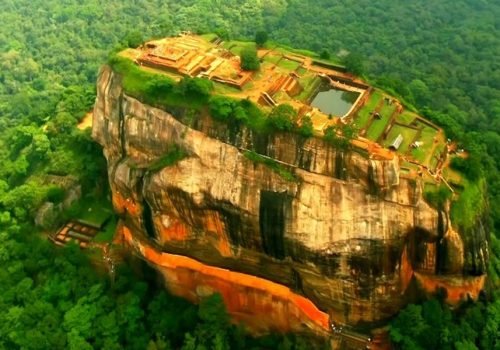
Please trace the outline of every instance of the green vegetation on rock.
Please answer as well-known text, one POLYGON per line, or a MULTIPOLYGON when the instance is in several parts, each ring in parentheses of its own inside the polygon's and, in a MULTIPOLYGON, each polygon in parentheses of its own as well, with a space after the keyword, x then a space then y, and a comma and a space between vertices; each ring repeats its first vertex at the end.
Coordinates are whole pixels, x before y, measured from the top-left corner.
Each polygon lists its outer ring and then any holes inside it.
POLYGON ((470 228, 477 224, 478 215, 480 215, 484 212, 486 203, 485 190, 485 185, 484 180, 473 182, 465 180, 464 182, 463 189, 459 194, 458 198, 452 202, 451 209, 451 217, 454 224, 462 228, 470 228))
POLYGON ((451 198, 452 192, 444 185, 437 186, 433 184, 426 184, 424 190, 424 196, 425 200, 437 210, 443 210, 447 201, 451 198))
POLYGON ((109 60, 110 67, 122 77, 122 85, 126 93, 147 103, 157 106, 174 106, 187 107, 195 109, 200 109, 206 105, 213 88, 213 83, 209 80, 205 79, 184 77, 177 83, 167 76, 157 73, 152 73, 141 69, 130 60, 116 55, 109 60))
POLYGON ((347 150, 351 148, 351 140, 357 137, 358 132, 357 128, 349 124, 344 125, 332 126, 325 129, 324 136, 324 140, 329 144, 333 146, 342 150, 347 150))
POLYGON ((286 104, 282 104, 273 108, 271 112, 268 117, 269 119, 269 124, 273 126, 276 130, 285 131, 291 131, 295 128, 297 119, 297 113, 295 109, 291 106, 286 104))
POLYGON ((187 157, 187 153, 178 146, 174 146, 171 150, 150 165, 149 165, 147 169, 152 172, 155 172, 167 167, 174 165, 178 162, 187 157))
POLYGON ((263 164, 268 167, 275 172, 284 179, 288 181, 298 181, 294 174, 290 171, 283 165, 271 158, 263 156, 253 151, 245 151, 244 156, 248 159, 258 164, 263 164))

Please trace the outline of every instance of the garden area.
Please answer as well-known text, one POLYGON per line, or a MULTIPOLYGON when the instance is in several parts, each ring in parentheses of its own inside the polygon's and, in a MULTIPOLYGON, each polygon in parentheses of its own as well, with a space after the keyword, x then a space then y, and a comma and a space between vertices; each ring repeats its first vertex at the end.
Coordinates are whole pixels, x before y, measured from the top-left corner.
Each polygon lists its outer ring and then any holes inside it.
POLYGON ((382 93, 377 90, 373 90, 369 98, 368 102, 364 104, 364 105, 359 111, 357 115, 354 120, 356 127, 361 130, 365 128, 370 120, 370 118, 382 99, 382 93))
POLYGON ((389 147, 399 135, 402 135, 403 140, 398 150, 401 153, 406 153, 418 132, 417 130, 404 126, 398 124, 394 124, 391 128, 388 134, 386 139, 383 143, 383 147, 389 147))
POLYGON ((373 141, 377 141, 383 133, 389 122, 396 108, 396 104, 389 104, 385 101, 379 112, 381 119, 374 118, 367 131, 367 137, 373 141))
POLYGON ((235 55, 240 55, 242 51, 246 48, 256 48, 256 44, 254 42, 242 41, 227 41, 222 44, 222 47, 228 50, 235 55))
POLYGON ((298 62, 293 60, 288 59, 283 57, 283 58, 279 60, 277 64, 279 67, 284 69, 288 71, 295 71, 300 65, 301 67, 301 63, 298 62))
POLYGON ((419 137, 416 141, 421 143, 420 147, 414 148, 411 152, 412 157, 417 161, 422 164, 429 165, 430 159, 432 155, 432 151, 434 144, 434 140, 439 131, 431 127, 422 123, 418 122, 416 126, 422 129, 419 137))
POLYGON ((407 110, 404 110, 404 111, 396 116, 395 121, 400 124, 406 125, 410 125, 417 117, 418 116, 414 113, 407 110))

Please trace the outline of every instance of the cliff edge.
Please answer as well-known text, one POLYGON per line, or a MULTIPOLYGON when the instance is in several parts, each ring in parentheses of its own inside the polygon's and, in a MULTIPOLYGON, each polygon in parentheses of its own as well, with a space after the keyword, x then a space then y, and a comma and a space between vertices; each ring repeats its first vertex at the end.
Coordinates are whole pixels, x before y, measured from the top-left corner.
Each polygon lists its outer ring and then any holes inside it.
POLYGON ((464 233, 450 221, 448 206, 438 211, 424 200, 421 180, 401 176, 398 156, 388 159, 373 159, 359 152, 337 150, 320 138, 288 133, 259 134, 245 127, 235 130, 213 120, 207 111, 176 107, 155 108, 124 93, 121 77, 106 65, 100 72, 93 118, 93 138, 104 147, 115 210, 120 217, 118 236, 138 254, 158 269, 170 291, 194 301, 213 292, 221 292, 231 314, 257 330, 277 329, 281 331, 311 329, 319 334, 329 332, 329 322, 353 325, 377 324, 392 316, 420 292, 446 291, 447 300, 453 304, 467 298, 477 298, 484 284, 487 255, 486 232, 479 218, 475 228, 464 233))

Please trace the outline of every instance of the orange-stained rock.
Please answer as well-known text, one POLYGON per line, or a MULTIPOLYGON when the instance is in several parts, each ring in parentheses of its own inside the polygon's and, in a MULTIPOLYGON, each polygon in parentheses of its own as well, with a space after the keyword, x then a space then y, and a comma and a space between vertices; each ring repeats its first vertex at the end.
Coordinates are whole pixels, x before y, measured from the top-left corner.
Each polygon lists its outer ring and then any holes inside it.
POLYGON ((118 192, 112 190, 112 201, 114 209, 118 214, 129 214, 135 216, 140 215, 140 208, 131 197, 125 198, 118 192))
POLYGON ((436 293, 439 289, 443 289, 446 293, 446 301, 451 304, 456 305, 461 302, 469 299, 476 300, 479 296, 479 294, 484 287, 485 279, 484 275, 476 277, 472 276, 465 278, 461 276, 438 276, 415 272, 415 276, 417 281, 424 290, 431 294, 436 293))
POLYGON ((404 291, 407 289, 413 277, 414 273, 411 263, 408 256, 407 248, 405 246, 401 259, 400 279, 401 283, 401 290, 404 291))
POLYGON ((226 233, 227 231, 225 224, 222 220, 219 212, 215 211, 210 211, 209 215, 205 215, 203 218, 203 226, 207 232, 214 234, 214 238, 216 241, 215 245, 217 249, 221 255, 227 257, 232 255, 229 240, 226 233))
POLYGON ((160 242, 171 241, 182 241, 188 239, 190 233, 190 229, 184 224, 175 218, 170 218, 172 217, 166 215, 162 215, 155 221, 159 222, 156 227, 160 227, 159 232, 159 236, 160 242))
POLYGON ((203 264, 193 259, 173 254, 161 253, 145 243, 135 239, 129 228, 122 226, 120 228, 123 241, 138 250, 145 258, 149 262, 158 268, 165 277, 167 288, 173 293, 196 302, 202 297, 217 291, 222 295, 229 313, 237 319, 248 321, 259 331, 277 330, 282 331, 302 331, 304 323, 319 334, 326 334, 329 330, 329 315, 321 311, 309 300, 292 292, 289 288, 263 279, 203 264))

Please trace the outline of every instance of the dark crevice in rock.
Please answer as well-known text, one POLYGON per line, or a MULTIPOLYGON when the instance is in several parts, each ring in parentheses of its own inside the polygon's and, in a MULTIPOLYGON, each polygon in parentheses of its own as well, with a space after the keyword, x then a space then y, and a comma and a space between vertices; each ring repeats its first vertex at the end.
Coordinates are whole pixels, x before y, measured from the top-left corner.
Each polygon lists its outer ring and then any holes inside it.
POLYGON ((285 225, 287 212, 291 211, 291 197, 285 193, 281 193, 265 191, 261 191, 260 199, 259 220, 260 229, 263 248, 265 253, 268 255, 278 259, 282 259, 286 256, 284 240, 285 225))
POLYGON ((295 153, 294 151, 295 158, 293 164, 298 166, 298 167, 306 170, 310 170, 311 160, 311 152, 308 150, 304 149, 307 139, 306 137, 300 135, 296 135, 296 142, 295 153), (304 164, 305 165, 309 166, 306 168, 304 168, 304 164), (306 158, 305 154, 307 154, 306 158))
POLYGON ((146 234, 147 234, 148 238, 155 239, 156 239, 156 235, 155 230, 152 214, 152 212, 151 208, 149 204, 145 199, 142 203, 143 210, 142 213, 142 218, 146 234))
POLYGON ((335 153, 335 170, 334 177, 341 180, 347 180, 347 165, 346 165, 344 152, 338 151, 336 152, 335 153))
POLYGON ((123 111, 123 94, 120 94, 119 101, 118 100, 119 112, 119 134, 120 140, 121 154, 122 160, 126 155, 126 150, 125 129, 125 117, 123 111))
POLYGON ((368 276, 376 278, 383 276, 388 276, 394 274, 396 271, 396 266, 399 260, 401 253, 401 245, 396 242, 392 243, 366 239, 362 240, 350 240, 349 244, 356 252, 351 253, 347 260, 350 270, 350 274, 354 277, 362 277, 364 278, 368 276))
POLYGON ((446 263, 448 259, 447 255, 448 243, 446 239, 444 239, 445 231, 445 227, 443 211, 439 209, 438 214, 438 218, 437 231, 438 235, 436 247, 436 268, 435 273, 439 275, 446 272, 447 268, 446 263))
POLYGON ((167 190, 169 200, 176 205, 177 217, 195 229, 201 231, 205 229, 206 222, 202 218, 213 216, 215 221, 219 220, 223 222, 224 233, 228 236, 231 246, 239 246, 245 248, 261 250, 261 245, 255 233, 256 229, 252 226, 249 219, 245 219, 244 213, 229 202, 215 199, 209 193, 203 192, 203 201, 200 203, 195 203, 191 196, 187 193, 177 188, 169 187, 167 190))
POLYGON ((436 268, 436 260, 435 256, 432 256, 430 261, 427 253, 430 245, 436 245, 436 237, 430 232, 426 230, 419 227, 415 227, 407 234, 407 246, 408 256, 413 269, 416 270, 426 270, 430 269, 435 270, 436 268))
POLYGON ((314 154, 311 150, 305 150, 303 149, 300 153, 300 155, 298 161, 298 167, 305 170, 309 171, 311 168, 312 163, 314 154))
POLYGON ((375 196, 380 194, 380 189, 376 181, 376 177, 375 170, 371 161, 368 164, 368 180, 367 178, 368 186, 368 193, 375 196))
POLYGON ((257 153, 264 155, 267 155, 267 151, 269 143, 269 135, 255 132, 252 133, 252 138, 253 150, 257 153))
POLYGON ((149 175, 146 173, 138 178, 137 185, 137 189, 136 193, 141 194, 143 199, 142 200, 142 221, 144 228, 144 230, 149 238, 153 240, 157 238, 153 217, 153 212, 149 203, 146 198, 146 186, 149 181, 149 175))
POLYGON ((305 294, 303 289, 302 278, 299 272, 294 268, 292 268, 291 271, 291 278, 292 284, 291 288, 296 292, 300 293, 301 294, 305 294))
POLYGON ((242 128, 242 125, 236 120, 232 119, 230 123, 229 123, 227 127, 228 133, 228 143, 231 144, 235 145, 241 143, 236 141, 240 138, 238 136, 242 128))
POLYGON ((178 218, 185 222, 190 226, 195 228, 199 228, 200 224, 196 219, 196 215, 193 214, 197 210, 197 206, 194 203, 189 194, 185 192, 178 188, 173 187, 169 187, 166 189, 170 203, 175 203, 175 209, 178 214, 178 218))
MULTIPOLYGON (((118 168, 122 163, 127 161, 125 133, 125 128, 123 108, 123 94, 120 94, 118 100, 118 110, 119 108, 118 117, 119 119, 118 123, 119 131, 118 129, 120 144, 120 153, 119 157, 110 169, 109 173, 110 183, 113 183, 112 179, 116 179, 116 173, 118 168)), ((108 121, 106 118, 106 130, 108 130, 108 121)))
POLYGON ((239 246, 247 248, 254 246, 249 238, 248 230, 244 233, 242 229, 246 226, 238 209, 234 207, 230 202, 217 200, 206 193, 204 195, 205 200, 204 207, 213 212, 219 213, 220 217, 224 224, 225 232, 228 236, 232 246, 239 246))

